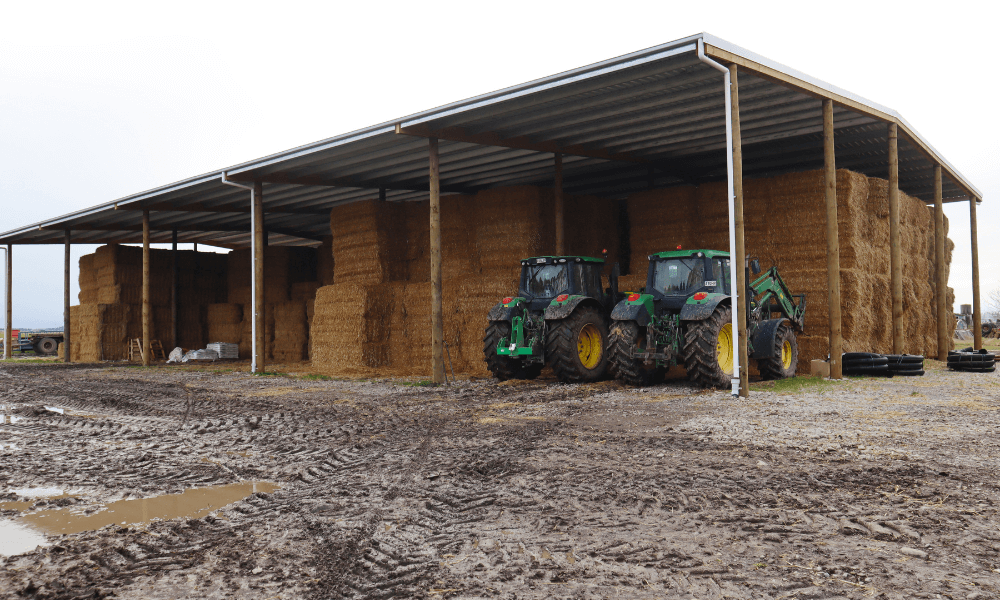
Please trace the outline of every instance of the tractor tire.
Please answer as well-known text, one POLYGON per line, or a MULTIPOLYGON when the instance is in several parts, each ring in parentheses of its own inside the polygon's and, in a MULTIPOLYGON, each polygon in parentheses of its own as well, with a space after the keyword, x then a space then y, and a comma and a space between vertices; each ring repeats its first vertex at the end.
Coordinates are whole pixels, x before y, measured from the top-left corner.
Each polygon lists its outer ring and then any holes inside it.
POLYGON ((608 368, 609 358, 608 327, 605 319, 596 309, 589 307, 578 307, 571 315, 563 319, 549 322, 546 338, 546 357, 556 376, 560 381, 568 383, 597 381, 605 376, 608 368))
POLYGON ((726 388, 730 386, 733 373, 734 357, 732 353, 732 307, 720 304, 709 318, 699 322, 691 322, 686 328, 684 342, 684 361, 689 380, 697 385, 707 388, 726 388))
POLYGON ((506 356, 497 355, 496 350, 501 339, 510 337, 511 331, 511 323, 503 321, 492 321, 486 328, 483 340, 484 344, 484 360, 488 369, 497 380, 502 381, 516 378, 517 374, 520 369, 518 362, 506 356))
POLYGON ((48 337, 39 340, 33 344, 36 355, 48 355, 55 354, 58 348, 58 344, 55 339, 48 337))
POLYGON ((613 376, 628 385, 637 386, 645 386, 654 385, 663 381, 666 371, 665 367, 657 367, 653 365, 646 365, 645 361, 632 358, 632 350, 637 347, 644 347, 646 343, 646 327, 641 327, 634 321, 615 321, 612 325, 610 332, 610 363, 609 367, 613 376))
POLYGON ((983 323, 982 326, 982 337, 988 337, 994 333, 994 325, 991 323, 983 323))
POLYGON ((775 337, 775 346, 771 357, 757 360, 757 366, 763 380, 773 380, 794 377, 797 369, 798 356, 797 339, 794 332, 787 323, 782 323, 777 329, 775 337))

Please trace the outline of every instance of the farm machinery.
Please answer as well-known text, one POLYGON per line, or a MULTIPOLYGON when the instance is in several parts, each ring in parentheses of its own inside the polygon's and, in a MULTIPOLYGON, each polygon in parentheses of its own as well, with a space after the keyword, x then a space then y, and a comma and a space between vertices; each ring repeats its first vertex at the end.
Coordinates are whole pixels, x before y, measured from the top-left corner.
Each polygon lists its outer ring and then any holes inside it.
MULTIPOLYGON (((631 293, 613 309, 610 336, 612 374, 630 385, 649 385, 660 381, 672 365, 683 364, 691 381, 703 387, 725 387, 730 384, 734 363, 733 346, 730 256, 728 252, 701 249, 663 252, 649 256, 646 286, 642 292, 631 293)), ((752 260, 748 266, 747 289, 742 298, 746 300, 749 357, 755 359, 762 378, 774 379, 792 377, 797 369, 798 351, 795 333, 802 331, 806 304, 805 295, 793 296, 774 266, 762 275, 758 260, 752 260), (750 283, 750 272, 758 278, 750 283)))
POLYGON ((605 260, 582 256, 540 256, 522 260, 518 294, 504 298, 490 310, 484 338, 484 358, 488 368, 498 380, 536 378, 547 363, 560 381, 567 382, 595 381, 604 377, 608 366, 608 335, 611 311, 620 298, 617 289, 617 264, 612 271, 609 290, 602 287, 602 276, 605 260))

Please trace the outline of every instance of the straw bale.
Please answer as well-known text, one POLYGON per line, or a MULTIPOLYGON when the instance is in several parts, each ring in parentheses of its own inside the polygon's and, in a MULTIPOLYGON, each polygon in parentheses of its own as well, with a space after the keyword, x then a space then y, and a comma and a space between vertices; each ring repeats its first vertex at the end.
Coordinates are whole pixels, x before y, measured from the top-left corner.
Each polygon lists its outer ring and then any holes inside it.
POLYGON ((617 201, 610 200, 594 196, 575 196, 567 195, 564 200, 565 208, 566 254, 600 257, 605 249, 608 253, 604 273, 609 276, 613 263, 619 260, 619 211, 617 201))
POLYGON ((316 314, 311 334, 313 338, 312 359, 315 368, 333 374, 358 374, 368 372, 372 369, 387 366, 389 358, 390 334, 390 322, 394 302, 392 286, 351 284, 326 285, 318 290, 315 303, 316 314))
POLYGON ((399 203, 382 202, 377 200, 365 200, 335 207, 331 211, 330 221, 333 253, 336 266, 334 276, 335 283, 371 284, 405 279, 405 211, 399 203))
POLYGON ((515 186, 489 189, 476 193, 474 201, 474 234, 479 272, 485 278, 519 272, 521 258, 554 253, 554 218, 552 204, 553 190, 529 186, 515 186))
POLYGON ((299 362, 306 358, 308 343, 308 328, 307 323, 305 301, 294 301, 275 305, 274 314, 275 323, 274 328, 273 359, 280 362, 299 362))
POLYGON ((96 303, 98 286, 97 281, 97 273, 94 267, 95 254, 89 254, 81 257, 79 263, 79 284, 80 288, 79 297, 80 304, 92 303, 96 303))
MULTIPOLYGON (((241 359, 247 359, 251 358, 253 337, 253 315, 250 303, 242 306, 243 319, 241 322, 241 331, 239 351, 241 359)), ((274 317, 274 304, 269 305, 265 304, 264 313, 264 320, 265 326, 264 339, 265 346, 264 351, 265 360, 271 358, 273 345, 275 320, 274 317)), ((223 341, 221 340, 211 340, 214 341, 223 341)))
POLYGON ((208 343, 220 342, 240 344, 243 330, 243 307, 239 304, 219 303, 204 306, 204 314, 206 325, 206 335, 208 343))

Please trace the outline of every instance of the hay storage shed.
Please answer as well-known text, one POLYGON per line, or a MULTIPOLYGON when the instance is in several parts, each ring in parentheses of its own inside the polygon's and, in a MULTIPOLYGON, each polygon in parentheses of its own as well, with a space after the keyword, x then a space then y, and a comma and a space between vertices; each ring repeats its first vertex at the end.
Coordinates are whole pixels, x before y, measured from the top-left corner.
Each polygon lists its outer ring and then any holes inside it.
MULTIPOLYGON (((778 263, 793 289, 810 295, 802 358, 816 358, 841 348, 936 354, 947 351, 950 296, 946 286, 949 251, 941 203, 969 200, 972 220, 982 195, 896 112, 704 33, 635 53, 455 103, 195 177, 0 235, 0 244, 194 242, 236 249, 226 266, 227 295, 198 309, 203 337, 237 338, 260 370, 268 355, 295 356, 302 347, 318 368, 339 373, 420 373, 442 380, 445 341, 462 371, 482 372, 480 339, 485 309, 512 288, 520 257, 549 252, 595 254, 606 247, 633 279, 644 270, 645 253, 680 243, 728 250, 778 263), (288 259, 267 256, 280 247, 299 248, 312 266, 290 275, 288 259), (285 273, 267 271, 276 260, 285 273), (279 319, 290 336, 278 335, 279 319)), ((169 269, 171 282, 181 281, 182 259, 158 263, 144 252, 141 299, 137 305, 145 340, 156 334, 154 292, 169 269)), ((172 283, 169 311, 175 341, 196 312, 172 283)), ((81 293, 80 319, 100 319, 103 303, 81 293)), ((95 259, 81 276, 93 294, 95 259)), ((98 335, 78 324, 79 337, 98 335)))

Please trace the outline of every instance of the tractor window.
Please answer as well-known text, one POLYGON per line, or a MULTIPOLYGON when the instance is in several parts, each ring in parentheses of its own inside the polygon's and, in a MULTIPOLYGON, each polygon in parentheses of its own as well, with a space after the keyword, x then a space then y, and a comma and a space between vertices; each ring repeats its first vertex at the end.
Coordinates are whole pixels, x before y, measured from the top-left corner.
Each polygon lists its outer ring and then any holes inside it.
POLYGON ((685 259, 672 259, 658 261, 654 275, 653 288, 664 295, 685 295, 703 287, 704 283, 705 262, 703 258, 689 258, 685 259))
POLYGON ((525 272, 522 291, 528 296, 535 298, 552 298, 562 293, 569 293, 568 271, 564 265, 538 265, 525 267, 525 272))
POLYGON ((717 282, 715 289, 717 293, 731 294, 731 289, 729 281, 730 273, 730 263, 729 259, 721 259, 717 258, 712 260, 713 266, 713 277, 717 282))
POLYGON ((576 278, 579 283, 579 294, 601 299, 603 292, 601 277, 602 266, 585 263, 578 263, 574 265, 576 278))

